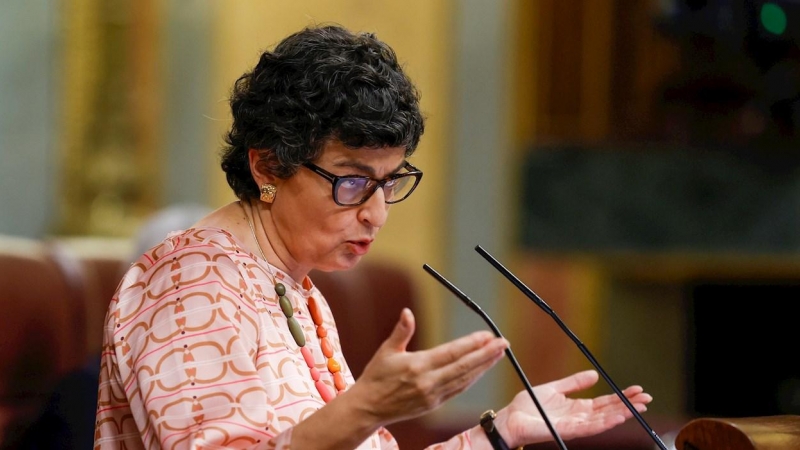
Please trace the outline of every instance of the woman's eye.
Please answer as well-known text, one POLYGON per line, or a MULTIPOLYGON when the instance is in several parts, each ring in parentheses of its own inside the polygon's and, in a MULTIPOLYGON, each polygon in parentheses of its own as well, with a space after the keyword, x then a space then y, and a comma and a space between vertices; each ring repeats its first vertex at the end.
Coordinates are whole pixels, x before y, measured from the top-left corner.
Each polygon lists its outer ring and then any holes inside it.
POLYGON ((367 181, 368 180, 357 178, 353 178, 349 179, 346 179, 342 182, 341 186, 347 189, 351 189, 355 190, 359 189, 363 189, 367 181))

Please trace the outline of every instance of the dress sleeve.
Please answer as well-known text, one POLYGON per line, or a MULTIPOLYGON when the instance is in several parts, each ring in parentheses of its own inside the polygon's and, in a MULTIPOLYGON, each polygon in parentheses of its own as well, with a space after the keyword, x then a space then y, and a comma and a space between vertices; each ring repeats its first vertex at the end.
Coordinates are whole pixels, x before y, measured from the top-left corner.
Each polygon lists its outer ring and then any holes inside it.
POLYGON ((445 442, 435 444, 426 448, 426 450, 470 450, 473 448, 470 441, 469 436, 469 431, 465 431, 456 435, 445 442))
POLYGON ((239 267, 224 250, 213 248, 183 248, 164 255, 152 263, 141 260, 130 269, 110 307, 107 319, 96 430, 95 448, 121 448, 121 440, 132 447, 175 449, 223 448, 254 448, 277 449, 290 448, 292 426, 275 424, 276 413, 255 365, 258 348, 256 299, 250 298, 239 267))

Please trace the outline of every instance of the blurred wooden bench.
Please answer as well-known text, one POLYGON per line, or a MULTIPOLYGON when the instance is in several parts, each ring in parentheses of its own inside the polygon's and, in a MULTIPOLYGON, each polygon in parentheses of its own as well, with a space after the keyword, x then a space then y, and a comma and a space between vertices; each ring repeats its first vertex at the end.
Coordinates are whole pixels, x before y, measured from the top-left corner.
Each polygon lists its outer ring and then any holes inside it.
POLYGON ((0 338, 0 437, 0 442, 10 439, 29 422, 43 405, 59 378, 84 363, 86 355, 86 312, 80 283, 76 283, 46 243, 22 238, 0 237, 0 338))
POLYGON ((800 415, 779 415, 775 416, 737 418, 700 418, 692 420, 681 429, 676 438, 675 443, 677 450, 791 450, 800 449, 800 415))

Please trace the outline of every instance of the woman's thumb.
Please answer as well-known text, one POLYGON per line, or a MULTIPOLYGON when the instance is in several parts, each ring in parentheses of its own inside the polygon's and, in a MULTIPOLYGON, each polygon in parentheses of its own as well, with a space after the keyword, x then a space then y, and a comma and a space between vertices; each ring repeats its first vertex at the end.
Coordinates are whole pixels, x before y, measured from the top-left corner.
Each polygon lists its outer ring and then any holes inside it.
POLYGON ((384 345, 395 351, 406 351, 408 345, 415 331, 415 321, 414 316, 410 309, 404 308, 401 312, 399 319, 391 334, 384 343, 384 345))

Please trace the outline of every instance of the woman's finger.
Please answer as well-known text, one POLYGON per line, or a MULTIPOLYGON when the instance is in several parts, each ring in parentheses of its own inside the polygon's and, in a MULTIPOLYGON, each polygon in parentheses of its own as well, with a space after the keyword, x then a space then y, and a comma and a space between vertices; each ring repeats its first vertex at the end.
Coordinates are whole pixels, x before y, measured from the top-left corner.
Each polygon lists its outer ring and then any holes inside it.
POLYGON ((498 347, 507 345, 506 341, 499 339, 495 339, 494 335, 488 331, 478 331, 426 350, 416 352, 416 356, 422 359, 422 363, 427 370, 436 370, 458 362, 471 361, 471 359, 464 360, 462 359, 474 352, 482 350, 486 353, 487 351, 493 353, 498 347), (489 345, 494 345, 494 347, 486 348, 489 345))
MULTIPOLYGON (((632 386, 622 391, 626 398, 632 403, 648 403, 652 400, 652 396, 643 392, 643 389, 639 386, 632 386)), ((610 394, 595 398, 595 408, 599 409, 611 406, 623 406, 622 400, 615 394, 610 394)))
POLYGON ((452 363, 431 372, 439 387, 440 392, 448 399, 467 389, 499 361, 503 358, 507 344, 503 339, 489 343, 486 347, 469 353, 460 359, 452 363))
POLYGON ((581 391, 589 388, 595 385, 599 378, 599 374, 594 370, 588 370, 584 371, 581 371, 561 379, 546 383, 535 388, 544 389, 552 389, 558 392, 566 395, 572 393, 581 391))

